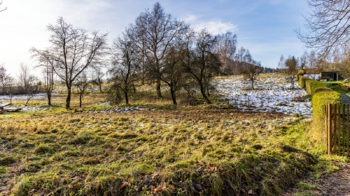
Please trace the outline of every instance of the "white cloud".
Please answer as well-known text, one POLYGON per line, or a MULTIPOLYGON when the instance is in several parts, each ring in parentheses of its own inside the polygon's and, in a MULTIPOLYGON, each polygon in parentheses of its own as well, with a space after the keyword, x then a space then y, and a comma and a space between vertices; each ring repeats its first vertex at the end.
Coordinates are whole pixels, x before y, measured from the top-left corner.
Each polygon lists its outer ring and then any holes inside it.
POLYGON ((198 16, 192 15, 188 15, 187 17, 183 19, 185 22, 190 23, 193 28, 197 31, 199 31, 205 28, 211 33, 215 35, 218 34, 227 33, 225 32, 229 31, 233 32, 237 30, 237 25, 235 25, 230 22, 223 22, 220 20, 212 20, 206 21, 200 20, 198 16))
MULTIPOLYGON (((48 42, 50 33, 46 30, 47 24, 55 24, 56 20, 61 16, 69 23, 73 24, 76 27, 83 28, 89 31, 95 30, 99 30, 103 33, 108 31, 104 22, 107 15, 101 14, 113 6, 105 0, 77 0, 73 1, 69 0, 34 0, 30 1, 26 0, 18 0, 14 1, 8 0, 4 0, 2 5, 8 9, 0 13, 0 62, 6 62, 5 67, 8 69, 12 76, 16 76, 19 68, 20 62, 23 62, 33 66, 37 63, 32 59, 30 53, 28 52, 30 48, 35 47, 41 49, 49 46, 48 42)), ((40 70, 34 70, 34 73, 40 73, 40 70)))

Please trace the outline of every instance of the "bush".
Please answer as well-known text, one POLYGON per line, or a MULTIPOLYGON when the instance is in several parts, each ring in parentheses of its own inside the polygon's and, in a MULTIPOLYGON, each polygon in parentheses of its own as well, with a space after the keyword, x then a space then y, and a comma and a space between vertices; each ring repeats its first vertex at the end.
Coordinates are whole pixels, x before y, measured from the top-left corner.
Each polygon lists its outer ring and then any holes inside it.
POLYGON ((300 76, 302 76, 306 73, 305 72, 304 70, 299 70, 297 74, 296 81, 299 81, 300 76))
POLYGON ((331 92, 318 92, 314 94, 312 98, 313 112, 314 120, 318 121, 316 120, 324 119, 325 115, 325 106, 329 104, 338 104, 342 103, 341 98, 341 94, 337 92, 333 91, 331 92))
POLYGON ((299 77, 299 82, 301 87, 304 88, 305 88, 305 81, 308 80, 312 80, 309 78, 304 76, 300 76, 302 77, 299 77))
POLYGON ((330 88, 326 87, 319 87, 321 88, 317 88, 315 91, 315 93, 322 92, 330 92, 334 91, 330 88))
POLYGON ((322 88, 322 89, 327 88, 327 85, 325 83, 314 80, 308 79, 310 80, 305 80, 305 84, 306 90, 307 93, 313 95, 316 93, 316 90, 322 88))

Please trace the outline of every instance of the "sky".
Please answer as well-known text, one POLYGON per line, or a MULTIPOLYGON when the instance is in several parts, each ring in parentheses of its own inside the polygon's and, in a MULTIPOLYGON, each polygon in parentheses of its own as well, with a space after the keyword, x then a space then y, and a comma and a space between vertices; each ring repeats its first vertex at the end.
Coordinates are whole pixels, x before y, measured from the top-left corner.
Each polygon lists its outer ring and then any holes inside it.
POLYGON ((139 14, 147 9, 151 9, 156 2, 160 3, 165 12, 188 23, 196 30, 206 29, 213 34, 219 34, 230 31, 237 35, 238 47, 243 47, 249 50, 254 59, 261 62, 262 66, 274 68, 278 66, 279 56, 301 56, 305 49, 293 30, 303 27, 305 22, 303 16, 307 14, 309 10, 307 0, 185 0, 161 0, 155 1, 145 0, 31 0, 3 0, 0 10, 6 6, 7 10, 0 12, 0 63, 5 63, 5 67, 12 76, 16 76, 21 63, 31 66, 34 74, 39 74, 40 70, 34 68, 37 63, 28 51, 32 48, 43 49, 50 46, 48 41, 50 33, 47 29, 47 24, 55 24, 59 16, 63 17, 66 21, 74 26, 91 32, 97 30, 103 33, 109 32, 108 37, 110 44, 116 39, 129 24, 133 23, 139 14))

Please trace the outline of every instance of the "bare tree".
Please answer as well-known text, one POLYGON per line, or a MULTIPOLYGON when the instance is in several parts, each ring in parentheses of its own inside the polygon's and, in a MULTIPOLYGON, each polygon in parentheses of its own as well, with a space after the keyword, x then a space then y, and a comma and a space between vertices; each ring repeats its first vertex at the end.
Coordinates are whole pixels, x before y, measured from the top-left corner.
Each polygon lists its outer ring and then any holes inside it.
POLYGON ((88 79, 87 74, 84 70, 84 72, 78 76, 76 82, 75 86, 79 95, 79 106, 81 109, 82 105, 82 101, 84 96, 89 88, 90 81, 88 79))
POLYGON ((9 95, 10 99, 10 104, 12 104, 12 100, 15 89, 16 88, 14 88, 16 84, 15 83, 15 79, 13 77, 9 77, 6 84, 5 91, 4 91, 6 95, 9 95))
POLYGON ((42 74, 44 81, 44 89, 46 93, 48 100, 48 105, 51 106, 51 101, 52 95, 54 88, 54 73, 53 68, 51 63, 46 63, 46 65, 42 65, 41 67, 43 67, 42 74))
POLYGON ((309 67, 312 68, 317 68, 317 60, 318 62, 317 56, 315 51, 311 51, 309 55, 308 54, 309 59, 308 57, 309 67))
POLYGON ((7 85, 10 83, 11 78, 9 74, 8 74, 6 69, 5 68, 5 63, 1 63, 3 64, 0 64, 0 81, 1 93, 4 94, 6 90, 7 85))
POLYGON ((303 55, 298 59, 300 59, 299 63, 300 67, 300 69, 304 69, 304 68, 308 67, 308 65, 309 55, 307 51, 304 51, 303 55))
MULTIPOLYGON (((1 9, 0 7, 0 12, 4 11, 8 8, 6 7, 4 8, 1 9)), ((1 0, 0 5, 1 6, 3 2, 3 0, 1 0)))
POLYGON ((182 48, 178 46, 179 47, 173 47, 170 51, 166 57, 165 62, 166 62, 165 67, 159 72, 155 72, 160 75, 159 76, 161 80, 162 81, 169 86, 170 93, 172 98, 174 106, 175 105, 177 105, 176 97, 176 93, 186 82, 186 78, 187 80, 186 74, 182 65, 182 61, 184 53, 182 50, 182 48))
POLYGON ((292 57, 288 57, 290 58, 286 59, 285 63, 285 67, 287 68, 286 74, 289 75, 290 82, 292 86, 292 88, 294 88, 295 78, 295 77, 297 73, 297 65, 298 67, 297 61, 294 56, 292 57))
POLYGON ((158 74, 153 75, 156 82, 156 89, 158 98, 162 97, 161 96, 161 80, 159 76, 160 71, 165 65, 165 58, 167 54, 170 50, 173 45, 175 38, 181 36, 188 31, 188 27, 185 23, 174 18, 170 15, 166 14, 160 4, 156 3, 151 11, 146 11, 140 15, 137 19, 136 24, 131 28, 135 31, 134 36, 130 36, 137 45, 140 50, 144 49, 145 60, 146 60, 148 65, 152 67, 153 73, 157 70, 158 74))
POLYGON ((348 44, 350 37, 349 35, 350 31, 350 24, 349 20, 350 16, 350 1, 346 0, 308 0, 309 6, 312 9, 308 16, 304 17, 306 21, 307 32, 303 34, 300 30, 296 30, 299 39, 305 43, 307 47, 312 48, 316 48, 320 54, 324 57, 326 56, 336 48, 342 45, 348 44))
POLYGON ((241 47, 237 52, 234 58, 234 62, 235 66, 234 70, 234 74, 240 74, 244 63, 244 56, 246 52, 246 49, 243 47, 241 47))
POLYGON ((282 54, 278 63, 278 68, 282 69, 285 68, 285 59, 283 55, 282 54))
POLYGON ((14 78, 10 76, 11 75, 7 73, 7 71, 4 66, 5 64, 6 63, 2 63, 1 65, 0 63, 0 81, 1 93, 4 95, 9 95, 10 97, 10 105, 12 102, 12 98, 14 91, 15 82, 14 78))
POLYGON ((33 75, 32 76, 30 72, 31 68, 29 66, 23 63, 21 63, 21 64, 18 77, 20 89, 20 93, 22 93, 26 95, 26 101, 25 106, 26 104, 26 107, 29 102, 35 95, 39 90, 39 82, 37 78, 33 75))
POLYGON ((244 66, 242 70, 242 73, 245 79, 248 79, 251 83, 251 87, 254 91, 254 83, 256 80, 258 75, 259 75, 261 68, 261 63, 254 60, 253 60, 251 55, 247 49, 246 55, 244 57, 244 66))
POLYGON ((213 54, 214 47, 216 46, 217 38, 208 33, 204 28, 201 32, 197 33, 192 33, 187 35, 185 47, 186 54, 182 63, 186 72, 190 74, 193 79, 197 82, 201 93, 203 97, 208 104, 213 103, 209 100, 207 91, 212 78, 220 73, 221 63, 217 55, 213 54))
POLYGON ((100 35, 96 30, 90 34, 89 34, 83 29, 76 28, 66 22, 63 18, 59 18, 56 25, 48 25, 48 29, 51 33, 50 39, 51 47, 45 50, 39 50, 35 48, 31 48, 32 55, 40 61, 45 58, 49 62, 54 62, 52 65, 56 75, 65 82, 68 94, 66 101, 66 108, 69 109, 71 100, 72 86, 77 77, 85 70, 93 65, 102 65, 102 57, 105 57, 107 46, 107 34, 100 35))
POLYGON ((131 34, 124 33, 123 36, 114 41, 113 48, 114 50, 112 60, 113 67, 110 71, 114 76, 114 88, 116 91, 116 96, 119 96, 120 92, 119 91, 120 89, 123 93, 125 98, 125 103, 129 105, 129 92, 135 88, 135 82, 141 80, 138 74, 140 70, 140 65, 141 57, 140 59, 138 48, 130 38, 129 35, 131 34))
POLYGON ((104 78, 105 74, 101 68, 102 67, 95 67, 94 70, 92 78, 93 78, 91 82, 94 84, 98 85, 100 93, 103 93, 102 88, 103 80, 103 76, 104 78))
POLYGON ((217 45, 215 46, 214 53, 218 54, 220 60, 222 64, 221 71, 224 75, 229 75, 233 74, 233 65, 232 60, 234 56, 236 50, 237 40, 237 36, 231 32, 227 32, 227 33, 219 35, 218 35, 217 39, 218 37, 217 45))

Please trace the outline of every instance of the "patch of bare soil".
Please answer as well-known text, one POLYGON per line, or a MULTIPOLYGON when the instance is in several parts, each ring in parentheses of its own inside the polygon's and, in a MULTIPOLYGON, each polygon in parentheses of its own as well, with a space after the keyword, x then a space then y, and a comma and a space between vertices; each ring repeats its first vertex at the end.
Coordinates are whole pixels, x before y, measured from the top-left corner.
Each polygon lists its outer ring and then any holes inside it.
POLYGON ((320 178, 317 180, 313 177, 306 180, 306 183, 309 184, 307 189, 301 187, 297 189, 297 186, 291 187, 288 191, 283 194, 283 196, 302 195, 313 195, 346 196, 350 196, 350 163, 338 163, 339 170, 330 174, 326 173, 322 173, 320 178))
POLYGON ((248 120, 252 119, 261 120, 270 120, 281 119, 288 116, 286 114, 278 112, 267 112, 247 111, 243 111, 240 109, 211 109, 207 110, 178 110, 156 111, 142 111, 129 113, 117 114, 114 115, 119 115, 125 117, 133 117, 156 118, 167 118, 171 119, 192 120, 248 120))

